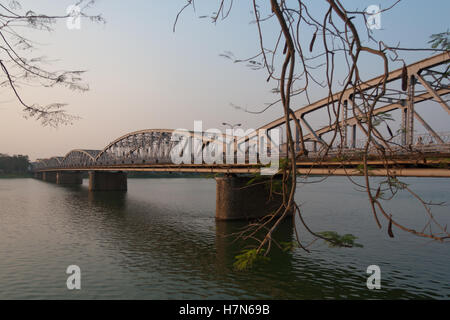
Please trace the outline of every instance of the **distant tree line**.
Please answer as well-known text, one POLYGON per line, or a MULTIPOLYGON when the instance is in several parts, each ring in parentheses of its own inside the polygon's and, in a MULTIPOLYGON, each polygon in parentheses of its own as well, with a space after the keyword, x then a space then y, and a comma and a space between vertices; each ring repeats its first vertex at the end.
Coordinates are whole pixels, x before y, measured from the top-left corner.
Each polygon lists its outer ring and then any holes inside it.
POLYGON ((1 154, 0 152, 0 175, 3 174, 25 174, 29 171, 28 170, 30 164, 29 159, 27 155, 16 155, 10 156, 6 154, 1 154))

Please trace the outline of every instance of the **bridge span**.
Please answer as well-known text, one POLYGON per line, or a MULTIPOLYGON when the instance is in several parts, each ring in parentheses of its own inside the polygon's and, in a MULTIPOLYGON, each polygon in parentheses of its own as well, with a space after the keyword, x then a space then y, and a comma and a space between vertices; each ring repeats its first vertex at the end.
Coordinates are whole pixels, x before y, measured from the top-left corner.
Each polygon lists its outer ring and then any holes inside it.
POLYGON ((282 164, 288 150, 283 134, 288 124, 295 133, 295 150, 298 176, 321 175, 362 175, 363 155, 368 150, 369 175, 382 176, 450 177, 450 132, 438 132, 428 120, 417 112, 419 108, 427 114, 434 108, 441 108, 442 117, 449 117, 450 109, 446 97, 450 92, 448 72, 450 53, 444 52, 407 66, 407 90, 399 90, 404 73, 403 68, 389 72, 385 97, 379 100, 373 110, 368 110, 364 101, 371 99, 372 93, 381 86, 383 77, 379 76, 361 84, 357 92, 347 89, 296 110, 287 125, 285 118, 277 119, 241 137, 206 134, 202 132, 180 132, 170 129, 151 129, 132 132, 116 139, 101 150, 72 150, 65 155, 38 160, 31 165, 36 178, 60 184, 82 184, 82 172, 89 172, 89 190, 127 190, 127 172, 189 172, 221 174, 217 179, 216 218, 221 219, 254 218, 281 203, 280 197, 273 197, 268 201, 267 188, 263 185, 248 188, 246 184, 249 178, 244 175, 260 173, 268 164, 262 160, 264 155, 282 164), (203 160, 197 161, 197 154, 203 155, 207 150, 214 159, 213 163, 203 160), (263 145, 258 139, 258 133, 265 131, 267 139, 263 145), (369 132, 368 127, 369 111, 373 116, 373 131, 369 132), (178 148, 181 144, 188 147, 192 154, 186 156, 186 149, 178 148), (174 162, 174 156, 184 158, 184 162, 174 162), (280 141, 271 139, 281 133, 280 141), (418 130, 425 131, 418 135, 418 130))

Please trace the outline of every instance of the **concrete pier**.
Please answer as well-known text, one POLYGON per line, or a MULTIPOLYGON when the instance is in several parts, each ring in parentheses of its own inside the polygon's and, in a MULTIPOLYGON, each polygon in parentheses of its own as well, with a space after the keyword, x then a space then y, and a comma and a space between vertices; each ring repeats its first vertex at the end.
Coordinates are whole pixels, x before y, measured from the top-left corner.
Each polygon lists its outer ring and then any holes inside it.
MULTIPOLYGON (((236 260, 236 256, 241 253, 243 249, 249 248, 249 245, 257 247, 259 244, 256 239, 263 239, 268 230, 264 229, 260 230, 255 234, 253 239, 243 239, 238 237, 238 234, 248 227, 248 221, 230 221, 216 220, 216 236, 215 240, 216 254, 216 271, 228 273, 230 265, 232 265, 236 260)), ((296 241, 294 230, 293 219, 284 219, 275 230, 272 235, 272 239, 280 243, 292 243, 292 241, 296 241)), ((279 259, 288 262, 286 259, 286 253, 281 250, 277 245, 272 245, 270 255, 274 260, 279 259)), ((269 223, 268 227, 273 226, 273 223, 269 223)))
POLYGON ((41 172, 34 172, 34 178, 36 179, 43 180, 43 173, 41 172))
POLYGON ((42 180, 48 182, 56 183, 57 175, 57 173, 53 171, 47 171, 42 173, 42 180))
POLYGON ((89 191, 127 191, 127 174, 124 172, 115 172, 97 171, 89 172, 89 191))
POLYGON ((56 179, 56 183, 64 185, 69 184, 82 184, 82 174, 81 172, 63 171, 59 171, 61 172, 57 172, 56 179))
POLYGON ((282 196, 273 194, 270 197, 270 182, 264 183, 259 183, 255 185, 247 185, 250 179, 246 177, 226 176, 216 178, 216 219, 221 220, 247 220, 262 217, 277 210, 282 203, 282 196))

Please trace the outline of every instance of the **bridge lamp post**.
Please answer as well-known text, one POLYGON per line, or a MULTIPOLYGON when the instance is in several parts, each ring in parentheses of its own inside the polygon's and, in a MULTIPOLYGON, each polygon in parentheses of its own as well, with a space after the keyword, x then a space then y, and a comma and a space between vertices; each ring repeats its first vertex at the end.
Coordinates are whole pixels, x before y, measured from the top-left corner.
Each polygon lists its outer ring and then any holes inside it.
POLYGON ((237 127, 240 127, 241 125, 240 123, 236 124, 233 125, 225 122, 223 122, 222 125, 227 126, 229 126, 231 128, 232 132, 234 147, 234 152, 237 152, 237 141, 236 137, 234 133, 234 129, 237 127))
POLYGON ((234 124, 234 125, 227 123, 223 122, 222 125, 227 126, 229 126, 232 130, 232 134, 234 137, 234 128, 237 127, 241 126, 240 122, 239 124, 234 124))

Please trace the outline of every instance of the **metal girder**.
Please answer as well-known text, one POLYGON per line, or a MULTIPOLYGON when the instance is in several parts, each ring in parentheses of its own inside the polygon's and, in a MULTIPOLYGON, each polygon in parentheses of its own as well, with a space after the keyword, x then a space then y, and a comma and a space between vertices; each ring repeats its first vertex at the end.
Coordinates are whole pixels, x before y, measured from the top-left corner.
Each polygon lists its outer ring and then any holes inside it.
MULTIPOLYGON (((374 109, 373 114, 375 115, 392 111, 398 109, 405 108, 400 104, 396 102, 391 104, 385 105, 374 109)), ((414 97, 414 102, 417 103, 432 99, 431 93, 424 93, 414 97)), ((316 134, 321 135, 331 131, 335 131, 336 125, 335 123, 330 126, 326 126, 316 130, 316 134)), ((356 125, 357 121, 356 117, 352 117, 347 119, 347 126, 356 125)), ((437 94, 444 95, 450 93, 450 89, 440 89, 437 94)), ((310 140, 314 138, 310 133, 304 136, 304 140, 310 140)), ((343 126, 344 122, 340 121, 338 124, 339 126, 343 126)))
POLYGON ((316 133, 310 125, 304 118, 303 115, 301 118, 300 116, 300 121, 307 129, 314 138, 313 139, 318 142, 319 142, 324 145, 326 145, 326 143, 321 139, 319 135, 316 134, 316 133))
MULTIPOLYGON (((168 164, 172 163, 171 158, 171 152, 179 140, 181 133, 171 129, 150 129, 146 130, 142 130, 130 133, 120 137, 112 142, 100 152, 95 159, 95 163, 100 165, 121 164, 146 163, 168 164)), ((211 137, 194 132, 183 132, 183 136, 188 136, 202 145, 202 149, 209 144, 213 143, 222 145, 224 140, 227 136, 223 135, 217 139, 213 137, 211 137)))
MULTIPOLYGON (((346 100, 354 93, 352 88, 347 89, 347 90, 336 93, 331 97, 327 97, 309 105, 296 110, 294 113, 298 119, 299 118, 304 115, 311 112, 325 107, 334 102, 338 102, 342 96, 342 101, 346 100)), ((433 67, 450 61, 450 52, 444 52, 442 53, 422 60, 407 66, 408 74, 416 74, 424 69, 433 67)), ((382 83, 384 75, 374 78, 361 84, 359 88, 362 92, 374 88, 382 83)), ((270 129, 282 125, 285 121, 285 117, 281 117, 259 128, 258 130, 270 129)), ((388 75, 387 82, 391 82, 400 79, 402 76, 402 68, 391 71, 388 75)))
MULTIPOLYGON (((407 72, 409 76, 408 96, 404 122, 405 144, 414 142, 414 130, 413 126, 414 112, 414 104, 421 100, 436 99, 444 108, 450 115, 450 109, 441 96, 449 92, 448 86, 434 90, 431 86, 420 74, 428 71, 432 72, 431 68, 450 62, 450 52, 444 52, 436 55, 406 66, 407 72), (416 97, 413 89, 416 77, 427 90, 427 94, 422 94, 416 97), (407 140, 406 130, 409 134, 407 140)), ((343 129, 343 142, 345 147, 347 144, 347 125, 354 125, 356 122, 351 123, 350 119, 347 119, 346 103, 354 93, 354 89, 350 88, 334 94, 309 105, 301 108, 294 111, 295 116, 301 121, 305 115, 337 103, 342 106, 339 124, 343 129)), ((358 85, 359 94, 362 94, 367 91, 378 87, 384 81, 384 74, 358 85)), ((304 135, 303 140, 315 140, 324 133, 323 128, 318 130, 313 130, 310 125, 303 123, 308 131, 315 131, 304 135)), ((280 126, 285 123, 285 117, 281 117, 271 122, 262 126, 257 130, 269 130, 280 126)), ((403 72, 403 68, 399 68, 389 73, 387 77, 386 83, 401 79, 403 72)), ((396 106, 391 110, 400 108, 398 103, 394 103, 389 106, 396 106)), ((247 140, 252 138, 252 136, 248 136, 237 142, 242 144, 242 140, 247 140)), ((336 129, 336 125, 328 126, 328 128, 332 127, 336 129)), ((383 112, 381 108, 377 113, 383 112)))
POLYGON ((80 165, 84 165, 86 166, 91 165, 95 163, 95 156, 101 151, 97 150, 89 150, 75 149, 66 154, 66 155, 61 162, 61 167, 76 167, 80 165))
POLYGON ((415 73, 415 76, 426 89, 432 96, 443 108, 450 116, 450 109, 448 105, 442 98, 430 85, 422 76, 417 73, 415 73))
POLYGON ((438 143, 443 144, 444 144, 444 141, 442 139, 431 127, 415 110, 414 112, 414 116, 427 130, 436 140, 438 143))
MULTIPOLYGON (((360 117, 365 117, 365 116, 362 110, 355 104, 354 104, 352 100, 348 100, 352 103, 352 105, 357 112, 358 113, 356 117, 355 116, 356 123, 361 130, 362 131, 363 131, 366 136, 369 137, 369 133, 362 125, 360 119, 357 118, 360 117)), ((384 147, 388 147, 387 143, 384 140, 378 130, 374 127, 372 127, 372 131, 374 132, 375 138, 376 136, 379 140, 380 138, 381 143, 384 147)), ((373 140, 376 145, 381 146, 379 142, 373 139, 373 140)))

